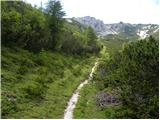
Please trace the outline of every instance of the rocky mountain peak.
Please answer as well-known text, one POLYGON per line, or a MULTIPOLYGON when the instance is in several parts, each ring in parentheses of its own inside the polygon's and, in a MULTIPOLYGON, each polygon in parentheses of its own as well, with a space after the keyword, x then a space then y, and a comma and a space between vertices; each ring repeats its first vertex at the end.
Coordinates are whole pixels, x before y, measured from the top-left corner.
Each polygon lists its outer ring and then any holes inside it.
POLYGON ((73 18, 75 20, 79 22, 88 26, 91 26, 95 31, 96 32, 100 32, 104 30, 105 30, 105 23, 104 25, 103 21, 100 20, 93 17, 87 16, 83 17, 73 18))
POLYGON ((149 35, 159 30, 159 26, 154 24, 135 24, 125 23, 121 21, 119 23, 107 24, 103 24, 105 23, 101 20, 97 19, 93 17, 87 16, 83 17, 71 18, 77 21, 82 24, 86 25, 87 26, 91 26, 99 36, 105 36, 111 34, 122 34, 126 36, 138 36, 142 38, 144 38, 149 35))

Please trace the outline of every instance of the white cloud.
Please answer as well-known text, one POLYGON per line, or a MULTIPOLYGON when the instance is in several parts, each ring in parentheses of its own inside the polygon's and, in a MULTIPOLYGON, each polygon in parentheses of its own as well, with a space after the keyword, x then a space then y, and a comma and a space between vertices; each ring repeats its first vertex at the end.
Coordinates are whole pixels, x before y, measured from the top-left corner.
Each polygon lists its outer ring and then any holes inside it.
MULTIPOLYGON (((113 23, 121 21, 125 22, 134 23, 159 23, 160 19, 159 9, 158 0, 61 0, 63 7, 67 15, 66 17, 77 17, 90 16, 95 17, 102 20, 106 23, 113 23)), ((40 1, 42 0, 27 0, 29 2, 33 4, 33 1, 35 2, 34 4, 40 5, 40 1)), ((43 3, 47 1, 48 0, 43 0, 43 3)))

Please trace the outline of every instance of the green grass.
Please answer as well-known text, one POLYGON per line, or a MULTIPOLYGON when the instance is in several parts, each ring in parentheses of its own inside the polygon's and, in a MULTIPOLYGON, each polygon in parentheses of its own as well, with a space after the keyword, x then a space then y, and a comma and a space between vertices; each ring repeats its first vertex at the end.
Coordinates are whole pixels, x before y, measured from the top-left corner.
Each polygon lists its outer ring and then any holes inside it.
POLYGON ((80 83, 80 81, 86 79, 95 61, 95 57, 91 57, 69 56, 58 53, 53 53, 49 51, 43 51, 39 53, 35 54, 22 49, 16 48, 8 48, 2 46, 2 55, 1 59, 2 63, 2 75, 1 73, 2 80, 1 85, 2 83, 2 118, 59 118, 63 118, 64 111, 68 101, 73 92, 80 83))
POLYGON ((107 52, 111 55, 112 55, 116 52, 121 49, 123 44, 126 43, 133 41, 137 41, 139 39, 135 36, 131 36, 119 35, 108 35, 106 36, 102 39, 100 41, 102 45, 106 47, 107 52))
POLYGON ((103 49, 105 49, 105 54, 108 54, 108 56, 114 55, 115 53, 116 52, 120 50, 121 50, 122 46, 122 45, 126 42, 115 39, 101 39, 99 40, 101 44, 102 46, 103 44, 103 49))

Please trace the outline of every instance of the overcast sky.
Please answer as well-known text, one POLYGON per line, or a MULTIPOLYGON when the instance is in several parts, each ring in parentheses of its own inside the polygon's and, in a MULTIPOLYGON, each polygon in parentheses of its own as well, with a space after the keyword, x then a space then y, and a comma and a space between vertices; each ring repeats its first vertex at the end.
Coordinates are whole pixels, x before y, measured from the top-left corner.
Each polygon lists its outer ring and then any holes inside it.
MULTIPOLYGON (((160 21, 160 13, 159 0, 60 0, 62 4, 63 8, 66 13, 66 17, 70 18, 72 17, 76 17, 91 16, 104 21, 104 23, 116 23, 121 21, 131 23, 157 23, 157 25, 160 21)), ((35 4, 38 6, 40 6, 41 1, 42 1, 43 4, 47 2, 49 0, 26 0, 24 0, 33 5, 35 4)))

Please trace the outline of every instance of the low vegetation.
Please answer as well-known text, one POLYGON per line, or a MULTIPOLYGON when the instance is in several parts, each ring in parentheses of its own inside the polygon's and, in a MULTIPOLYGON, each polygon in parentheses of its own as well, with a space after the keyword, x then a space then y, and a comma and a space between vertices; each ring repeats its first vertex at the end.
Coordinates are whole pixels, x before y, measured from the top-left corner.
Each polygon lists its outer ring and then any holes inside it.
POLYGON ((64 110, 70 97, 71 97, 72 93, 80 83, 82 80, 86 79, 91 69, 95 62, 93 57, 89 57, 69 56, 57 53, 53 53, 49 51, 41 51, 40 53, 36 54, 30 52, 16 47, 12 48, 2 47, 2 88, 2 118, 62 118, 63 116, 64 110))

